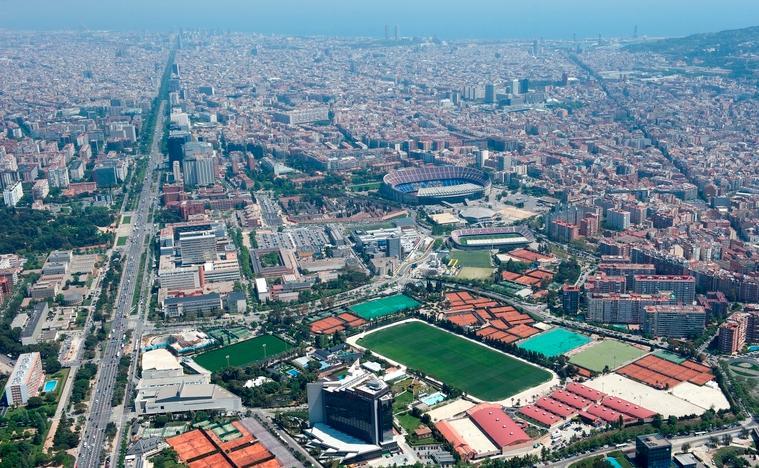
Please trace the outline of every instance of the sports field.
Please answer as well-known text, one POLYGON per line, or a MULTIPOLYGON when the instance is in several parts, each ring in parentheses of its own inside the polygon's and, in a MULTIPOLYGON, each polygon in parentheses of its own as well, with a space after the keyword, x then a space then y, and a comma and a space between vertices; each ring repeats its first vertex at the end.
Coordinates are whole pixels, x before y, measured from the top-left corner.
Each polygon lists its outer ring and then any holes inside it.
POLYGON ((229 356, 229 366, 234 367, 239 367, 246 366, 276 355, 288 350, 292 347, 289 344, 277 337, 272 335, 264 335, 258 337, 243 341, 206 352, 194 357, 194 359, 198 364, 212 372, 218 371, 227 367, 227 356, 229 356))
POLYGON ((557 327, 550 330, 527 339, 518 345, 521 348, 531 351, 537 352, 549 357, 558 356, 584 345, 592 341, 588 336, 573 332, 561 327, 557 327))
POLYGON ((397 294, 357 304, 349 307, 350 310, 365 320, 369 320, 407 310, 417 308, 420 304, 413 299, 402 294, 397 294))
POLYGON ((462 267, 487 268, 492 266, 491 257, 490 252, 485 250, 475 251, 451 250, 448 256, 453 260, 457 260, 458 262, 457 266, 462 267))
POLYGON ((596 372, 602 372, 608 366, 608 370, 613 370, 622 365, 643 356, 647 352, 633 346, 614 340, 606 339, 571 357, 570 362, 586 369, 596 372))
POLYGON ((381 355, 417 370, 481 399, 488 401, 502 400, 520 392, 548 381, 551 377, 550 373, 543 369, 518 360, 488 347, 475 343, 422 322, 413 321, 396 325, 373 332, 359 340, 359 344, 381 355))
POLYGON ((462 267, 456 275, 456 277, 464 279, 489 280, 493 280, 493 275, 494 269, 492 268, 462 267))

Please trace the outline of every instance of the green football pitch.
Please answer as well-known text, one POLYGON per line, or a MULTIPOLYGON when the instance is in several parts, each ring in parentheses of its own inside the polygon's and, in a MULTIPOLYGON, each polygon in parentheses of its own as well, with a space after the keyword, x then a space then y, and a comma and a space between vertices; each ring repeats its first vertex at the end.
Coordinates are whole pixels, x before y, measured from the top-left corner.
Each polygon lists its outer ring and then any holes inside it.
POLYGON ((382 329, 372 333, 359 340, 359 344, 381 355, 417 370, 483 400, 490 401, 502 400, 549 380, 551 376, 548 371, 521 361, 488 347, 475 343, 422 322, 412 321, 382 329))
POLYGON ((606 367, 610 370, 614 370, 621 365, 640 357, 647 353, 646 352, 633 346, 614 340, 606 339, 576 354, 570 358, 570 363, 574 364, 594 372, 603 372, 606 367))
POLYGON ((411 298, 402 294, 398 294, 385 297, 354 305, 348 308, 353 312, 365 320, 371 320, 376 318, 410 309, 414 309, 420 305, 418 302, 411 298))
POLYGON ((229 358, 229 366, 234 367, 240 367, 252 364, 274 356, 290 349, 291 347, 288 343, 277 337, 272 335, 264 335, 206 352, 194 357, 194 360, 201 366, 212 372, 218 371, 227 367, 227 355, 229 358))

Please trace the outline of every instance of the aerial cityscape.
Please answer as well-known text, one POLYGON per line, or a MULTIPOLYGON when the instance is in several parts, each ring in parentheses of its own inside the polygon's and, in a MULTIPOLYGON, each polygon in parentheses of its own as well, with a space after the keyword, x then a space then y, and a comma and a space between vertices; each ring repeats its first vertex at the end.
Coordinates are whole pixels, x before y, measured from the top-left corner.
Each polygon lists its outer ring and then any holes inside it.
POLYGON ((438 467, 759 467, 759 26, 647 37, 636 26, 626 33, 512 38, 422 35, 381 19, 369 34, 294 34, 197 27, 90 29, 86 26, 39 30, 4 24, 0 17, 0 427, 0 467, 438 467))

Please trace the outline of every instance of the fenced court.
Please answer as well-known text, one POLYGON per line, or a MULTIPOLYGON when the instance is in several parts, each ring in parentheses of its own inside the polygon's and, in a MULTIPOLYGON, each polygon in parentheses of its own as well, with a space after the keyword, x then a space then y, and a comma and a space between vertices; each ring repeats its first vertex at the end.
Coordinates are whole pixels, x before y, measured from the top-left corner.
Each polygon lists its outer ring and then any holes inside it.
POLYGON ((591 342, 591 338, 585 335, 573 332, 564 328, 558 327, 527 339, 519 344, 518 346, 523 349, 536 352, 548 357, 553 357, 561 355, 591 342))
POLYGON ((196 363, 212 372, 218 371, 227 367, 241 367, 255 363, 274 356, 290 349, 291 345, 276 336, 270 335, 264 335, 258 337, 243 341, 206 352, 194 357, 196 363))
POLYGON ((463 338, 419 321, 410 321, 378 330, 360 339, 358 343, 374 352, 419 371, 483 400, 492 401, 502 400, 550 380, 551 374, 540 367, 524 362, 498 351, 463 338))
POLYGON ((354 305, 349 307, 350 310, 360 317, 366 320, 371 320, 380 317, 408 310, 414 309, 420 306, 418 302, 408 296, 400 294, 389 296, 354 305))
POLYGON ((606 339, 595 344, 587 349, 580 352, 570 358, 570 363, 597 373, 602 371, 606 368, 613 370, 626 363, 634 360, 646 354, 647 352, 638 348, 615 340, 606 339))

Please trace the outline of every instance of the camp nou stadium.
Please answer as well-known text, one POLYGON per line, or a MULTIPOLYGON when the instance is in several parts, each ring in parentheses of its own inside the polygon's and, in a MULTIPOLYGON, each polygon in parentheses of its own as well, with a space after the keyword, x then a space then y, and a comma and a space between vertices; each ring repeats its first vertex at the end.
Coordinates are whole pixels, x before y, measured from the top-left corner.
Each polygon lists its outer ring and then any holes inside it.
POLYGON ((394 201, 413 205, 436 204, 442 202, 448 202, 452 203, 481 198, 489 194, 491 187, 491 182, 488 174, 473 168, 453 166, 433 166, 429 167, 401 169, 391 172, 384 176, 382 186, 380 190, 382 195, 394 201))

